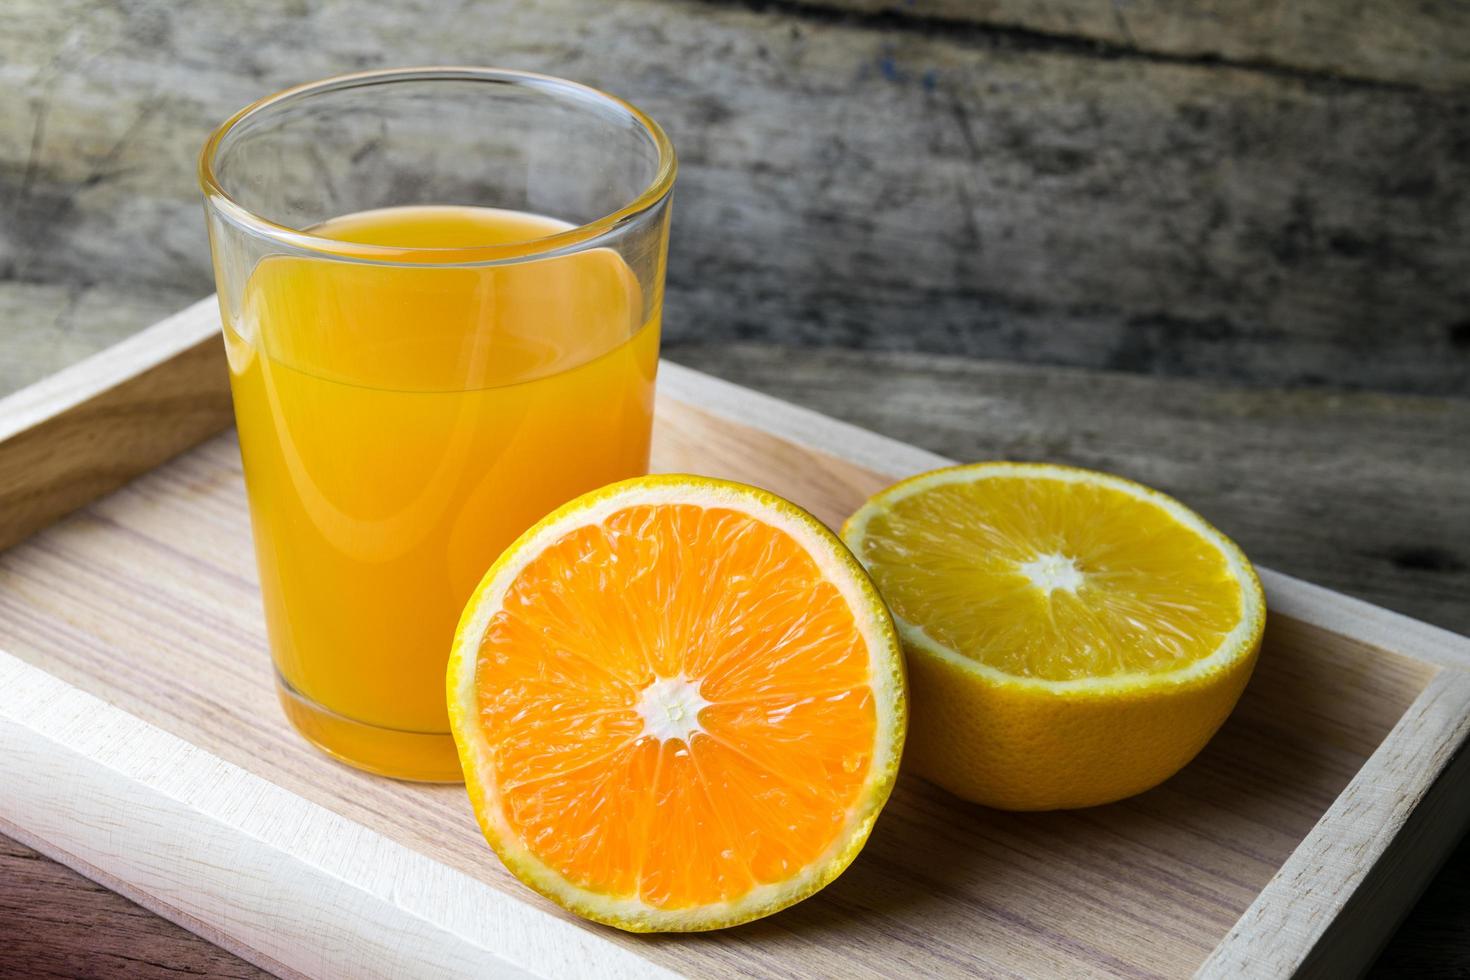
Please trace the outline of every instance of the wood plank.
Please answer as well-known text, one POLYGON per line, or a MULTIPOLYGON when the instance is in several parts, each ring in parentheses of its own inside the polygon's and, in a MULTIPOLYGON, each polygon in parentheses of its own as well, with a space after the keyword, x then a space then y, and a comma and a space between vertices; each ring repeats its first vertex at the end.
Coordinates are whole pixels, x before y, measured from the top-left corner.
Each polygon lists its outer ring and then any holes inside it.
POLYGON ((1369 975, 1376 980, 1409 980, 1437 976, 1444 977, 1466 972, 1466 965, 1470 960, 1470 880, 1470 839, 1463 839, 1457 851, 1449 857, 1374 964, 1369 975))
POLYGON ((1470 84, 1470 9, 1462 4, 1347 4, 1323 0, 1215 0, 1209 3, 1182 3, 1175 0, 1131 0, 1125 3, 1098 3, 1087 0, 1050 0, 1045 4, 1022 0, 792 0, 816 9, 883 17, 885 25, 907 19, 935 31, 968 27, 1040 33, 1032 43, 1090 41, 1108 46, 1108 54, 1136 51, 1187 59, 1215 59, 1358 80, 1441 88, 1470 84))
POLYGON ((191 161, 205 133, 235 108, 286 83, 391 61, 493 61, 572 75, 636 99, 669 127, 682 159, 666 301, 670 341, 747 339, 929 351, 1272 383, 1312 381, 1447 394, 1470 388, 1470 233, 1470 120, 1462 93, 1341 85, 1228 66, 1097 55, 1085 46, 1040 47, 885 22, 875 25, 678 0, 483 2, 460 8, 419 0, 371 7, 251 0, 218 10, 192 5, 126 7, 89 0, 19 0, 0 39, 0 229, 0 273, 17 281, 208 292, 211 279, 191 161))
POLYGON ((830 415, 947 457, 968 460, 999 458, 1057 461, 1121 473, 1177 495, 1238 541, 1255 561, 1465 634, 1470 627, 1470 480, 1466 479, 1465 433, 1470 432, 1470 401, 1356 393, 1332 389, 1266 390, 1102 372, 1038 368, 940 356, 788 350, 770 345, 676 346, 668 356, 736 383, 819 408, 830 415))
MULTIPOLYGON (((0 923, 4 923, 12 942, 0 946, 0 973, 31 976, 67 976, 100 974, 149 980, 176 976, 180 969, 224 977, 254 977, 266 975, 215 945, 188 932, 10 838, 0 837, 0 923)), ((1451 956, 1463 937, 1463 910, 1470 851, 1469 845, 1447 866, 1372 970, 1373 977, 1415 977, 1445 973, 1451 956)))
POLYGON ((1470 730, 1470 674, 1449 669, 1436 676, 1395 727, 1394 732, 1359 771, 1317 827, 1286 862, 1196 974, 1202 980, 1249 975, 1339 977, 1361 973, 1399 918, 1386 912, 1382 901, 1417 897, 1425 868, 1437 867, 1465 829, 1470 806, 1469 764, 1450 766, 1470 730), (1433 804, 1455 809, 1460 816, 1417 842, 1401 834, 1441 773, 1446 777, 1433 804), (1379 865, 1397 842, 1399 850, 1392 865, 1379 865), (1376 871, 1375 887, 1363 890, 1376 871), (1412 842, 1419 845, 1411 854, 1406 852, 1412 842), (1303 943, 1311 952, 1301 956, 1303 943))
MULTIPOLYGON (((1352 969, 1363 973, 1375 954, 1385 948, 1384 937, 1395 929, 1387 950, 1404 949, 1415 937, 1398 928, 1405 920, 1421 918, 1419 908, 1409 904, 1426 891, 1425 880, 1443 865, 1465 835, 1470 804, 1470 755, 1462 749, 1445 767, 1432 787, 1424 794, 1394 840, 1355 891, 1299 970, 1303 975, 1330 978, 1344 976, 1352 969), (1446 818, 1444 811, 1456 811, 1457 815, 1446 818)), ((1462 941, 1444 943, 1438 951, 1439 963, 1463 965, 1463 929, 1458 933, 1462 941)), ((1374 975, 1388 975, 1394 961, 1380 957, 1373 970, 1374 975)), ((1451 866, 1441 878, 1452 883, 1455 879, 1455 869, 1451 866)), ((1460 904, 1461 918, 1466 907, 1460 904)), ((1414 976, 1425 976, 1422 969, 1414 976)))
POLYGON ((161 323, 0 401, 0 550, 231 424, 233 419, 216 302, 211 296, 161 323))
POLYGON ((280 975, 388 978, 419 974, 510 977, 566 975, 574 965, 598 980, 668 976, 593 933, 471 881, 377 834, 336 818, 299 798, 139 720, 0 650, 0 685, 10 695, 0 707, 0 729, 7 747, 7 794, 0 802, 0 830, 34 844, 64 863, 80 863, 110 886, 280 975), (89 794, 85 808, 77 806, 77 793, 89 794))
POLYGON ((6 938, 0 945, 0 975, 17 978, 106 977, 122 980, 176 980, 180 973, 237 980, 264 980, 270 975, 9 837, 0 836, 0 929, 6 938))

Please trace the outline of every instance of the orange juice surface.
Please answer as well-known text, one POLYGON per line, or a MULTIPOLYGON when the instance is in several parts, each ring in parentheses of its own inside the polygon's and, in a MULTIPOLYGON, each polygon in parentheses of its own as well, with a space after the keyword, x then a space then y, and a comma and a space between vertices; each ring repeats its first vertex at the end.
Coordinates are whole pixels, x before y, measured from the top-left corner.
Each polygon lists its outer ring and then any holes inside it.
POLYGON ((351 214, 313 229, 357 261, 274 255, 256 265, 226 335, 236 412, 270 639, 287 714, 318 745, 361 766, 409 778, 457 778, 446 713, 444 668, 461 607, 488 566, 519 533, 558 505, 589 489, 646 471, 658 344, 658 303, 646 301, 629 266, 611 249, 593 249, 549 259, 447 267, 439 249, 528 242, 521 254, 534 253, 534 240, 567 229, 562 222, 518 212, 462 207, 412 207, 351 214), (396 247, 390 263, 350 243, 396 247))

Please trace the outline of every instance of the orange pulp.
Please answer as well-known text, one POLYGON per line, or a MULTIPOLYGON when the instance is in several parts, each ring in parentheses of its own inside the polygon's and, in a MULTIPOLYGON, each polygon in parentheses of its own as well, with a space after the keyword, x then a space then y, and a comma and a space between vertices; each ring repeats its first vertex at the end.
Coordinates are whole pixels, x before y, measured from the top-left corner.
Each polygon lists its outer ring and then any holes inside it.
POLYGON ((615 900, 670 911, 750 899, 754 890, 775 889, 819 863, 863 804, 879 723, 872 685, 873 655, 844 595, 798 540, 746 513, 717 507, 633 505, 565 536, 530 561, 516 576, 478 646, 478 724, 488 740, 506 829, 541 863, 579 888, 615 900))

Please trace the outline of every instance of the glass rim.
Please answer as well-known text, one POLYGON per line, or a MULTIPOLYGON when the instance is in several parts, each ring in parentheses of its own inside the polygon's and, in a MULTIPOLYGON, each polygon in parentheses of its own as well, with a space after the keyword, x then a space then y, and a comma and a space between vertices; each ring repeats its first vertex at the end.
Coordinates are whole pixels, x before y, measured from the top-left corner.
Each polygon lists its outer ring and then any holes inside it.
POLYGON ((512 69, 466 66, 429 66, 379 69, 337 75, 289 87, 248 104, 220 124, 207 139, 198 158, 198 180, 207 202, 226 218, 249 233, 343 261, 424 268, 439 265, 481 266, 524 262, 548 257, 591 243, 658 205, 670 194, 678 166, 672 143, 660 125, 632 103, 588 85, 541 73, 512 69), (654 177, 631 201, 611 213, 548 236, 501 244, 411 249, 418 255, 434 256, 433 262, 401 260, 404 247, 344 242, 270 220, 244 206, 225 190, 213 169, 217 155, 232 132, 244 122, 270 110, 317 95, 373 85, 422 81, 496 82, 515 85, 610 108, 630 118, 653 143, 658 156, 654 177), (343 244, 351 245, 351 254, 342 254, 343 244))

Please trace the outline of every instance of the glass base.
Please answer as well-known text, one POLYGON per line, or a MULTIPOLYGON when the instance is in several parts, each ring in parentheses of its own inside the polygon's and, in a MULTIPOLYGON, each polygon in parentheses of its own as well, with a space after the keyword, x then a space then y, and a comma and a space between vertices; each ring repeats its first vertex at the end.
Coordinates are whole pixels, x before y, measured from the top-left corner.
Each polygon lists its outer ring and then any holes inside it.
POLYGON ((379 727, 348 718, 323 707, 294 689, 277 673, 276 678, 278 695, 286 717, 302 736, 326 754, 350 766, 377 774, 403 780, 442 783, 458 783, 464 780, 455 744, 450 734, 412 732, 379 727))

